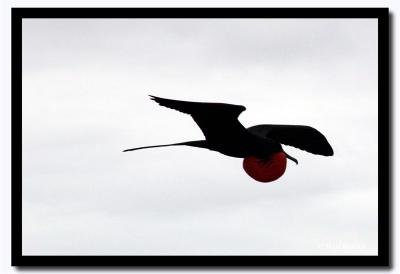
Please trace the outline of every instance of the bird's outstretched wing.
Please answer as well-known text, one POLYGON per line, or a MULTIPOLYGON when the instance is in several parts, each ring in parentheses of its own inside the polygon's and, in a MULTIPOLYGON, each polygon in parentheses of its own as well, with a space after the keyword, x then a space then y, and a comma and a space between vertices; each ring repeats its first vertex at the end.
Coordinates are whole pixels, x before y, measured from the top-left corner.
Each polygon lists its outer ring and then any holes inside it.
POLYGON ((238 115, 246 109, 244 106, 221 103, 192 102, 167 99, 153 96, 149 97, 160 105, 166 107, 191 115, 194 120, 200 128, 208 141, 214 141, 212 140, 220 141, 227 138, 232 138, 232 136, 236 136, 247 133, 245 128, 238 120, 238 115))
POLYGON ((327 156, 332 156, 334 152, 324 135, 317 130, 309 126, 297 125, 275 125, 266 124, 262 125, 258 125, 248 128, 248 131, 258 136, 265 138, 269 138, 274 140, 280 143, 298 148, 314 154, 317 154, 327 156))

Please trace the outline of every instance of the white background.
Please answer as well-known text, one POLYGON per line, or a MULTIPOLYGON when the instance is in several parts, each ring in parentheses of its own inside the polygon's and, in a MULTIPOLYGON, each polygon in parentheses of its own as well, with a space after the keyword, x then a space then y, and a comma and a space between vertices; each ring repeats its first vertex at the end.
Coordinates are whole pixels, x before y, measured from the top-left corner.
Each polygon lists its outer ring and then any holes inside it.
MULTIPOLYGON (((5 183, 10 181, 10 172, 9 157, 5 157, 2 167, 4 169, 1 173, 2 179, 2 200, 2 219, 6 220, 4 224, 10 219, 10 188, 9 184, 5 183)), ((2 254, 1 258, 2 273, 6 273, 13 270, 9 267, 10 257, 9 247, 10 243, 9 235, 10 233, 9 226, 5 225, 2 225, 2 254)), ((3 91, 8 91, 10 86, 9 83, 10 76, 9 71, 9 65, 4 65, 3 70, 2 77, 4 77, 2 83, 6 83, 2 93, 2 104, 9 102, 10 94, 3 91)), ((4 22, 2 30, 2 37, 9 37, 9 13, 8 6, 3 1, 2 17, 4 22)), ((4 133, 9 128, 10 108, 9 104, 2 106, 2 117, 6 117, 2 121, 2 127, 6 130, 2 130, 4 133)), ((10 155, 9 144, 9 134, 2 134, 2 156, 10 155)), ((9 60, 3 64, 9 64, 10 59, 9 52, 9 44, 2 43, 3 51, 2 50, 4 60, 9 60)), ((266 2, 252 2, 254 6, 283 6, 282 0, 278 3, 266 2)), ((323 3, 328 6, 357 6, 357 2, 347 2, 347 1, 342 3, 337 2, 328 4, 323 3)), ((309 1, 307 6, 322 6, 318 3, 309 1)), ((177 2, 174 6, 187 6, 189 5, 177 2)), ((289 6, 298 6, 296 3, 284 2, 289 6)), ((392 2, 387 2, 387 6, 391 7, 392 13, 395 7, 389 5, 392 2)), ((44 6, 54 6, 54 4, 48 3, 43 3, 44 6)), ((29 3, 17 2, 24 6, 29 6, 29 3)), ((154 6, 159 6, 164 5, 161 3, 154 2, 154 6)), ((131 6, 127 3, 121 2, 121 6, 131 6)), ((212 3, 217 6, 222 6, 223 2, 219 3, 212 3)), ((375 6, 375 2, 369 2, 369 6, 375 6)), ((362 5, 367 5, 367 3, 363 1, 362 5)), ((241 6, 239 2, 234 6, 241 6)), ((84 6, 87 6, 91 3, 88 3, 84 6)), ((94 5, 98 6, 99 2, 94 5)), ((193 4, 194 7, 199 5, 193 4)), ((104 3, 105 7, 108 4, 104 3)), ((230 5, 234 5, 231 2, 230 5)), ((148 2, 146 5, 149 6, 148 2)))
POLYGON ((182 254, 361 255, 377 254, 377 30, 377 19, 194 19, 70 20, 23 19, 23 255, 124 254, 182 254), (284 176, 270 184, 257 183, 243 172, 241 160, 199 149, 176 147, 121 153, 121 148, 202 139, 202 134, 189 116, 160 107, 147 97, 150 92, 159 96, 195 101, 234 102, 245 105, 248 109, 238 118, 246 126, 263 123, 312 125, 324 133, 335 150, 335 157, 320 157, 288 147, 284 148, 300 161, 298 167, 290 161, 284 176))

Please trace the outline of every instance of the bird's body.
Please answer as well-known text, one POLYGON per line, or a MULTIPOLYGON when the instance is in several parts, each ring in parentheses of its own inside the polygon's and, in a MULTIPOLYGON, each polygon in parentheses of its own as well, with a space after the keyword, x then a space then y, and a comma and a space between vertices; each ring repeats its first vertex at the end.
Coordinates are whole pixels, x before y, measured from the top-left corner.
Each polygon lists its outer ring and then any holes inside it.
POLYGON ((255 156, 259 158, 268 158, 272 153, 282 151, 282 147, 279 143, 266 139, 264 139, 249 132, 247 132, 241 136, 234 137, 228 140, 215 140, 208 142, 208 149, 219 152, 227 156, 239 158, 244 158, 252 156, 255 156))
POLYGON ((195 147, 204 148, 221 153, 227 156, 239 158, 244 158, 243 166, 246 172, 256 180, 264 182, 272 181, 277 179, 285 172, 286 166, 286 157, 297 163, 297 160, 287 154, 283 149, 281 143, 293 146, 307 151, 311 153, 327 156, 333 155, 333 151, 326 139, 320 132, 313 128, 308 126, 288 125, 258 125, 246 129, 238 120, 240 113, 246 109, 244 106, 219 103, 211 103, 180 101, 151 96, 151 99, 163 106, 191 115, 204 134, 205 140, 193 141, 163 145, 141 147, 124 150, 125 151, 130 151, 147 148, 183 145, 195 147))

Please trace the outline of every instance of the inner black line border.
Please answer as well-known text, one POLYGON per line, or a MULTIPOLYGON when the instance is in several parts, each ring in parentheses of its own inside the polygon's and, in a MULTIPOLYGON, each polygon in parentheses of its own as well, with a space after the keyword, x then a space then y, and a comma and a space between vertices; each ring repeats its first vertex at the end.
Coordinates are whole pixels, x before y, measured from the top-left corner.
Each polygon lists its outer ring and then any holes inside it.
POLYGON ((11 187, 12 207, 11 224, 12 228, 11 243, 11 266, 128 266, 143 267, 293 267, 325 267, 329 266, 340 267, 352 266, 363 267, 385 267, 390 266, 390 229, 389 225, 390 217, 390 171, 391 163, 389 151, 390 147, 390 107, 389 100, 390 96, 389 43, 389 8, 384 8, 11 8, 11 15, 12 77, 11 113, 12 117, 12 178, 11 187), (26 18, 266 18, 376 18, 378 22, 378 181, 378 256, 186 256, 119 256, 115 255, 105 256, 36 256, 22 255, 22 21, 26 18))

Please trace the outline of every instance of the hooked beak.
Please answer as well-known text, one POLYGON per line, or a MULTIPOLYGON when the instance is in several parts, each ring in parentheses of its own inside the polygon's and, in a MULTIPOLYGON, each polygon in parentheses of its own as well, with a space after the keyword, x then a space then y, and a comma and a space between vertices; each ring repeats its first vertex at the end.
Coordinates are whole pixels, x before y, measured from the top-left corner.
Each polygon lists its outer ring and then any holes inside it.
POLYGON ((287 158, 291 160, 296 163, 297 166, 298 164, 297 158, 296 160, 294 157, 293 157, 289 155, 285 152, 284 152, 287 158))

